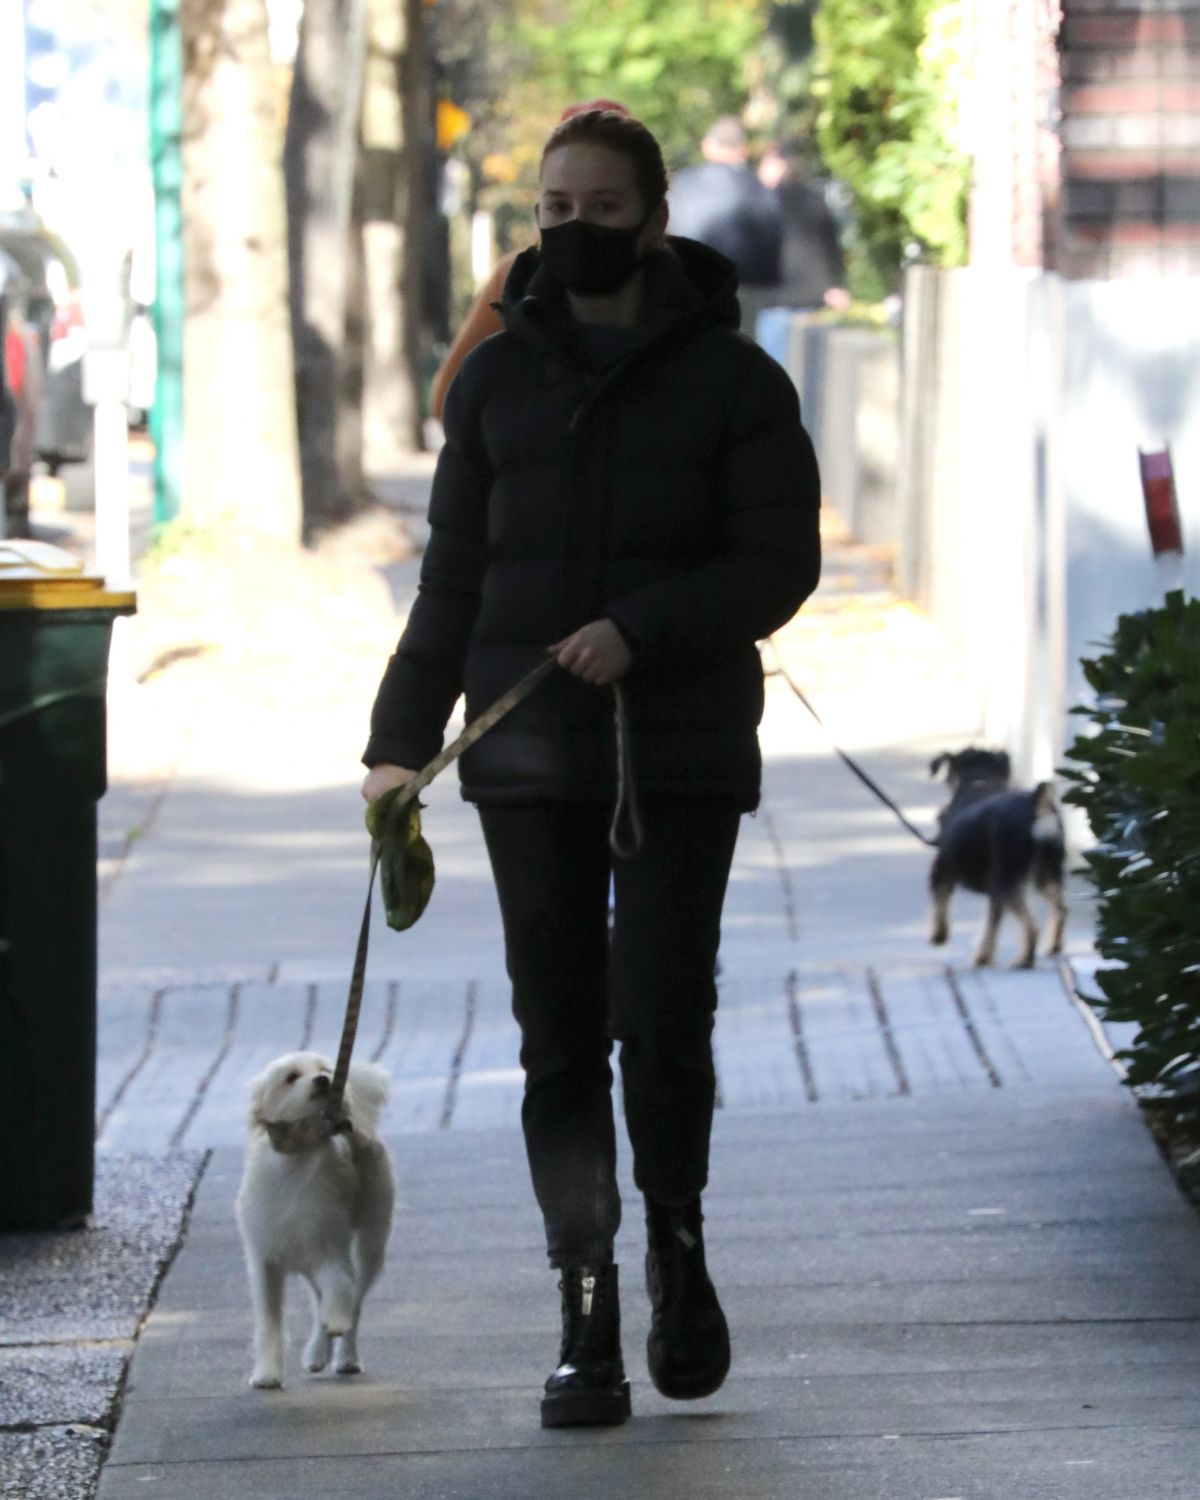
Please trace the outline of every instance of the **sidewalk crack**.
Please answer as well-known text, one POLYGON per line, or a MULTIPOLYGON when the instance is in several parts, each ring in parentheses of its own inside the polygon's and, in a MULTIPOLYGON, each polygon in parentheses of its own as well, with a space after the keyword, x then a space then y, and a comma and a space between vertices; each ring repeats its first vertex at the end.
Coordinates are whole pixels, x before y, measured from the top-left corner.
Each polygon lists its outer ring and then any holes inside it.
POLYGON ((787 1009, 796 1055, 804 1085, 806 1097, 809 1103, 817 1103, 819 1097, 810 1055, 803 1028, 803 1018, 799 1000, 799 983, 797 969, 791 968, 786 979, 787 1009))
POLYGON ((154 991, 151 1001, 143 1050, 122 1079, 106 1105, 97 1118, 95 1136, 97 1140, 101 1137, 109 1122, 134 1081, 152 1056, 157 1042, 163 1002, 167 990, 165 986, 154 991))
POLYGON ((241 984, 233 984, 230 990, 225 1031, 215 1058, 198 1085, 196 1092, 183 1117, 170 1138, 169 1147, 174 1151, 181 1147, 185 1135, 197 1114, 212 1082, 231 1048, 239 1016, 241 984))
POLYGON ((943 974, 970 1043, 991 1085, 995 1088, 1003 1087, 1003 1081, 982 1040, 953 967, 947 966, 943 974))
POLYGON ((370 1061, 377 1063, 381 1060, 391 1040, 395 1028, 400 984, 396 979, 388 982, 386 994, 386 1012, 381 1037, 376 1047, 370 1056, 370 1061))
POLYGON ((794 891, 785 850, 772 814, 764 802, 760 806, 760 811, 767 834, 775 855, 777 873, 782 891, 783 901, 783 910, 788 937, 793 942, 799 941, 799 932, 794 891))
POLYGON ((878 976, 874 969, 868 968, 866 972, 866 981, 885 1051, 897 1082, 897 1093, 902 1096, 909 1096, 912 1092, 910 1083, 893 1029, 878 976))
POLYGON ((450 1071, 439 1124, 442 1129, 450 1128, 456 1104, 457 1091, 465 1056, 474 1027, 478 989, 477 982, 472 979, 467 986, 464 1024, 462 1033, 451 1061, 450 1071))

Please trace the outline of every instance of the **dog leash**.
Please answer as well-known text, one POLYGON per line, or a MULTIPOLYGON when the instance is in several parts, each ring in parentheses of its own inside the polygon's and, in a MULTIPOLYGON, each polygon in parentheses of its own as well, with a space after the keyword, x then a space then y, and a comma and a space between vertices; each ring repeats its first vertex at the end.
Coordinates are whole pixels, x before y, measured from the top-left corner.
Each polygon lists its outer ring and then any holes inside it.
MULTIPOLYGON (((381 853, 380 842, 373 839, 368 884, 348 995, 346 1012, 336 1065, 326 1105, 326 1116, 334 1134, 349 1132, 352 1124, 341 1112, 362 1005, 373 890, 381 853)), ((491 705, 401 789, 388 811, 392 819, 409 804, 445 769, 484 736, 546 679, 557 665, 556 658, 548 657, 491 705)), ((614 718, 617 744, 618 792, 610 834, 610 847, 619 858, 631 858, 641 851, 643 828, 635 784, 627 706, 622 684, 613 682, 614 718)))
POLYGON ((766 671, 765 675, 781 677, 793 693, 823 730, 833 750, 847 767, 898 819, 905 829, 926 846, 932 848, 938 847, 937 840, 928 836, 915 826, 891 797, 845 752, 836 744, 828 728, 811 702, 783 665, 782 654, 773 636, 768 638, 775 654, 776 668, 766 671))

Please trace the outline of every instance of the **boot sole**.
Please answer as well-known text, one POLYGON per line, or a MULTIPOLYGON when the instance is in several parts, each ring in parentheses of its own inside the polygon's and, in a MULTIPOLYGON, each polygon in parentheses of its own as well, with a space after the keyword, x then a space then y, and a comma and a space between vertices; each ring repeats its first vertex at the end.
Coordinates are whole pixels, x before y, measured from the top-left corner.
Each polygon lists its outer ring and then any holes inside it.
POLYGON ((653 1338, 647 1339, 647 1363, 652 1382, 660 1394, 669 1399, 682 1401, 703 1399, 716 1393, 726 1381, 731 1365, 731 1347, 726 1333, 725 1343, 720 1360, 711 1366, 673 1382, 663 1378, 656 1359, 653 1338))
POLYGON ((582 1426, 620 1425, 629 1419, 631 1412, 630 1388, 627 1381, 613 1391, 570 1391, 544 1397, 541 1402, 541 1424, 543 1428, 582 1426))
POLYGON ((731 1361, 727 1359, 720 1366, 683 1381, 672 1383, 657 1378, 652 1362, 648 1359, 652 1382, 660 1394, 669 1399, 680 1401, 699 1400, 715 1394, 723 1385, 728 1375, 731 1361))

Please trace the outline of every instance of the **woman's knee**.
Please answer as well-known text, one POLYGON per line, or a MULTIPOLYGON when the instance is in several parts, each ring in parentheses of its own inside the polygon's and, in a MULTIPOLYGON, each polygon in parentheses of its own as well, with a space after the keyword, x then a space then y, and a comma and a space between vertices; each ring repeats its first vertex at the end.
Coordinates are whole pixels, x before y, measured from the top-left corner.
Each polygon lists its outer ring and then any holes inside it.
POLYGON ((610 1061, 613 1043, 605 1034, 565 1044, 560 1036, 533 1036, 523 1033, 520 1055, 520 1062, 525 1078, 525 1092, 549 1085, 581 1098, 596 1090, 611 1089, 612 1074, 610 1061))
POLYGON ((676 1017, 670 1020, 660 1017, 653 1020, 629 1018, 614 1031, 621 1047, 620 1060, 623 1073, 638 1071, 648 1074, 686 1073, 709 1077, 713 1071, 712 1037, 715 1017, 709 1012, 676 1017))

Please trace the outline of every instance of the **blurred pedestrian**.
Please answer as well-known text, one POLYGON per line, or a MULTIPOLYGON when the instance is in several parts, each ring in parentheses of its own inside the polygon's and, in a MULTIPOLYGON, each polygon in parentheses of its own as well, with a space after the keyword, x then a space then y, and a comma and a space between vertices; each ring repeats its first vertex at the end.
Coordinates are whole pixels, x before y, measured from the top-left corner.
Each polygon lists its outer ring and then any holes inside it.
POLYGON ((0 382, 0 482, 3 502, 0 508, 0 536, 25 537, 30 535, 30 480, 34 458, 37 415, 42 396, 43 372, 41 345, 36 328, 26 319, 20 289, 23 283, 15 264, 4 257, 6 265, 0 267, 0 291, 6 315, 0 322, 0 359, 4 365, 4 377, 0 382))
POLYGON ((666 175, 657 141, 637 120, 594 110, 560 123, 543 150, 537 207, 540 243, 517 257, 502 296, 503 331, 470 354, 448 394, 419 593, 374 703, 363 793, 369 800, 406 781, 439 750, 452 705, 464 687, 470 719, 552 651, 561 669, 459 760, 463 796, 478 805, 501 908, 525 1080, 522 1120, 535 1195, 543 1214, 550 1262, 561 1271, 563 1334, 559 1363, 545 1385, 543 1425, 618 1424, 631 1410, 621 1350, 615 1241, 620 1219, 610 1055, 619 1039, 626 1121, 647 1222, 650 1376, 661 1393, 680 1400, 710 1394, 723 1383, 731 1358, 727 1324, 706 1266, 700 1195, 707 1185, 715 1080, 711 1043, 721 911, 741 815, 760 799, 763 678, 755 642, 783 624, 815 587, 820 569, 818 472, 791 382, 776 363, 738 332, 733 265, 708 247, 667 236, 666 175), (608 829, 618 781, 608 685, 620 681, 626 698, 644 836, 636 857, 612 858, 608 829), (610 873, 616 890, 611 939, 606 926, 610 873))
POLYGON ((778 305, 810 309, 826 306, 844 310, 852 300, 845 286, 846 268, 837 222, 827 200, 822 184, 806 176, 801 166, 799 153, 772 143, 763 153, 758 166, 759 181, 778 196, 783 224, 782 278, 778 293, 778 305))
POLYGON ((703 162, 676 173, 670 190, 670 213, 673 234, 706 244, 732 260, 737 271, 743 311, 743 327, 753 335, 757 311, 771 303, 782 279, 783 223, 778 196, 761 182, 748 163, 748 140, 741 122, 732 115, 715 120, 701 143, 703 162))
MULTIPOLYGON (((508 274, 521 251, 515 250, 501 257, 477 292, 474 300, 433 379, 431 390, 431 415, 438 423, 442 421, 446 393, 467 355, 484 339, 500 331, 503 325, 495 305, 499 302, 508 274)), ((567 106, 560 116, 560 122, 586 112, 602 110, 627 116, 628 111, 622 104, 609 100, 599 99, 567 106)))

